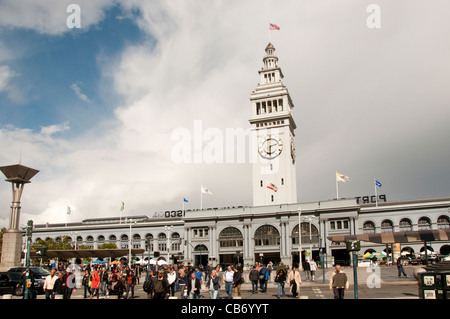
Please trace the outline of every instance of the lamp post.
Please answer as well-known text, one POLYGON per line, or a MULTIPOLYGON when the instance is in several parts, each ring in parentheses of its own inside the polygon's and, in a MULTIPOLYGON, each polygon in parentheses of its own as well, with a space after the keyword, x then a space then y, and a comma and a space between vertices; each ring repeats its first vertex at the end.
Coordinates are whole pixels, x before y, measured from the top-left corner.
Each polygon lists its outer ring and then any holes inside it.
POLYGON ((17 267, 21 265, 20 261, 22 249, 22 233, 19 229, 20 209, 21 211, 20 201, 23 191, 24 185, 30 183, 30 179, 36 175, 39 171, 19 164, 15 165, 0 167, 0 171, 7 177, 6 181, 11 183, 13 199, 10 211, 10 222, 8 230, 4 233, 3 238, 2 253, 1 258, 0 271, 6 270, 12 267, 17 267))
MULTIPOLYGON (((131 257, 132 241, 132 234, 131 236, 133 222, 130 218, 129 231, 129 246, 128 244, 129 252, 129 257, 128 262, 131 270, 131 264, 132 262, 131 257)), ((135 220, 134 222, 135 226, 137 223, 135 220)))
POLYGON ((170 258, 170 233, 173 229, 173 226, 164 226, 165 231, 166 229, 167 235, 167 249, 168 257, 167 259, 169 264, 170 258))
POLYGON ((303 268, 302 263, 302 249, 301 232, 301 214, 302 212, 300 206, 297 211, 298 211, 298 215, 299 223, 298 227, 299 243, 299 266, 298 268, 300 272, 303 268))

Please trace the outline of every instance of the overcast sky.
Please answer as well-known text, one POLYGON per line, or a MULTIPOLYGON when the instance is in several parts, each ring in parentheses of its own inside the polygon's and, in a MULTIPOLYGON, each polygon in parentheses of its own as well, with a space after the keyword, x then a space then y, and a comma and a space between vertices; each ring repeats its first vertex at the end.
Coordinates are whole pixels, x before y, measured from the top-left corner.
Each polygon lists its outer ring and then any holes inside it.
MULTIPOLYGON (((450 196, 450 19, 450 2, 446 0, 386 1, 341 0, 297 1, 210 1, 198 0, 120 1, 4 0, 0 4, 0 167, 18 163, 22 152, 22 165, 41 170, 24 189, 20 225, 31 219, 36 223, 74 221, 95 217, 119 216, 121 201, 125 203, 124 215, 151 215, 158 211, 181 209, 183 196, 189 201, 185 208, 200 208, 200 184, 209 188, 214 195, 204 196, 203 207, 252 205, 251 164, 174 163, 172 153, 176 141, 170 138, 175 129, 184 128, 193 133, 195 120, 201 120, 203 129, 250 128, 250 94, 256 87, 265 47, 269 41, 268 20, 281 28, 269 33, 295 107, 298 202, 328 200, 336 197, 335 170, 350 177, 350 182, 339 184, 340 197, 372 195, 374 177, 384 185, 379 190, 389 201, 450 196), (77 3, 81 10, 81 28, 69 28, 67 6, 77 3), (381 10, 381 28, 369 28, 367 22, 372 13, 367 11, 369 4, 377 4, 381 10), (68 205, 73 213, 65 215, 68 205)), ((8 226, 11 189, 7 182, 0 182, 0 226, 8 226)))

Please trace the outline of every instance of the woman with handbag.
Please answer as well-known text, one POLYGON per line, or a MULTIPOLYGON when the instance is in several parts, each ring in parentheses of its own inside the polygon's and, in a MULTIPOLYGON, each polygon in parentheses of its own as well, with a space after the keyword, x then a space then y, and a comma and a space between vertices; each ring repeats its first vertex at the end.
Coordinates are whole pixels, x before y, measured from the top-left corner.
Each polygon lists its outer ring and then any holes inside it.
POLYGON ((292 270, 288 275, 287 282, 288 282, 290 286, 290 290, 293 295, 294 298, 298 298, 300 291, 301 279, 300 272, 298 271, 296 266, 294 266, 293 265, 292 270))

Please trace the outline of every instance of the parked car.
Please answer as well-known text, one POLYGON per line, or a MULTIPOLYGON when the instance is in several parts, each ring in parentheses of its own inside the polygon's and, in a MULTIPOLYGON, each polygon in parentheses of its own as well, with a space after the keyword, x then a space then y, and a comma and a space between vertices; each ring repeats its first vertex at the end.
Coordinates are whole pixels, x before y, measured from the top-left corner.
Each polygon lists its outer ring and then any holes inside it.
MULTIPOLYGON (((49 274, 50 276, 50 272, 40 267, 30 267, 30 271, 34 274, 35 280, 35 288, 37 293, 39 294, 43 293, 43 287, 45 280, 45 279, 49 274)), ((8 273, 18 275, 19 280, 20 278, 25 270, 26 272, 26 267, 16 267, 8 270, 8 273)), ((20 296, 23 292, 19 294, 20 296)))
POLYGON ((22 287, 16 287, 19 281, 20 275, 16 273, 2 272, 0 274, 0 295, 7 294, 21 295, 22 293, 22 287))

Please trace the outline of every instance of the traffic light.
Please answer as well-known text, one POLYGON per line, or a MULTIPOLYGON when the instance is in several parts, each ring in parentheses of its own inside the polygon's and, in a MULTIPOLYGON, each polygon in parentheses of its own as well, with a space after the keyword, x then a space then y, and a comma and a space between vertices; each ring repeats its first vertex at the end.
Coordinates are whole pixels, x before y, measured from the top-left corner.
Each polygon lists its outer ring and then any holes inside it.
POLYGON ((40 257, 46 256, 47 252, 47 247, 38 247, 40 248, 36 248, 36 254, 42 256, 40 257))
POLYGON ((27 237, 31 237, 32 235, 33 222, 34 221, 30 220, 27 222, 26 235, 27 237))
POLYGON ((347 241, 346 243, 346 247, 348 251, 359 251, 360 249, 360 241, 356 240, 352 241, 347 241))

